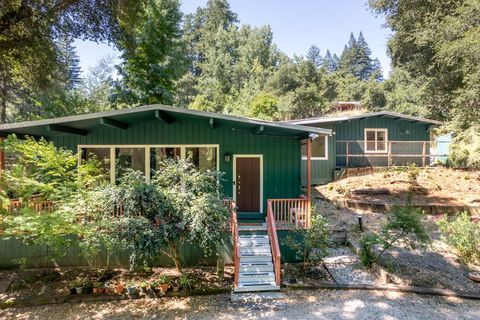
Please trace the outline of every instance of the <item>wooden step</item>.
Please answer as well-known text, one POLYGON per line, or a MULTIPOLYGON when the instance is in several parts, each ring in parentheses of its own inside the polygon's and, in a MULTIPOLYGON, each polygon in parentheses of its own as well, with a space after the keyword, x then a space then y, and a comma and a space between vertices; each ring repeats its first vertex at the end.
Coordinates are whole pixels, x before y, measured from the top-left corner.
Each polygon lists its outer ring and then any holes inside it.
POLYGON ((257 283, 274 282, 275 280, 275 276, 274 272, 241 272, 243 273, 239 273, 239 283, 257 283))
POLYGON ((240 273, 245 272, 273 272, 273 263, 271 262, 260 262, 258 263, 246 263, 240 264, 239 271, 240 273))
POLYGON ((247 263, 255 263, 272 262, 272 256, 270 255, 253 255, 251 256, 241 256, 240 259, 240 264, 247 263))
POLYGON ((256 231, 267 231, 267 228, 266 224, 256 225, 242 225, 240 224, 238 228, 239 232, 256 231))
POLYGON ((241 246, 240 249, 240 256, 259 255, 270 255, 271 257, 271 250, 269 245, 260 245, 258 246, 241 246))

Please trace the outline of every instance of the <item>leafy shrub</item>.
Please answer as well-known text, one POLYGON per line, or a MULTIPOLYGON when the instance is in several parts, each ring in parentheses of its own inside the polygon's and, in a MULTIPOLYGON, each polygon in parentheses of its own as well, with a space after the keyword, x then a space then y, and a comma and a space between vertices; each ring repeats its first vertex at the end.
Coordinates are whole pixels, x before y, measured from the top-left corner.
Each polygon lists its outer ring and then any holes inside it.
POLYGON ((413 207, 409 198, 405 206, 396 205, 393 207, 388 220, 382 227, 381 235, 367 234, 360 240, 361 252, 361 259, 364 264, 368 266, 375 262, 390 248, 396 243, 401 241, 413 249, 418 245, 425 245, 429 243, 430 238, 422 223, 422 211, 413 207), (380 245, 380 251, 377 255, 372 251, 375 245, 380 245))
POLYGON ((327 250, 330 243, 328 236, 328 224, 326 219, 319 212, 312 215, 310 228, 306 229, 302 228, 294 228, 284 240, 284 244, 296 253, 303 261, 303 271, 305 271, 308 265, 311 264, 320 262, 327 254, 327 250))
POLYGON ((480 261, 480 225, 471 221, 469 214, 464 212, 450 221, 447 215, 446 215, 438 222, 440 229, 445 235, 446 242, 454 247, 466 262, 471 262, 480 261))
POLYGON ((360 259, 362 263, 366 266, 371 266, 372 263, 376 261, 377 257, 374 253, 373 250, 374 245, 377 245, 379 241, 378 236, 372 233, 369 233, 361 238, 360 241, 360 259))
POLYGON ((459 167, 480 168, 480 125, 475 125, 470 128, 459 130, 456 136, 452 139, 450 148, 449 157, 449 163, 455 167, 459 167))

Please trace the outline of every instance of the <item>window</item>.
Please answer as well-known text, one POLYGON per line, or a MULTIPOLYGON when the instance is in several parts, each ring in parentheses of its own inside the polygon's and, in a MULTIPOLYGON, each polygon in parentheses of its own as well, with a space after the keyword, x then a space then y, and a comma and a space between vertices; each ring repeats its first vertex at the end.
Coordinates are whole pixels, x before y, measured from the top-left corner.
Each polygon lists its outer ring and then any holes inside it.
POLYGON ((386 129, 365 129, 365 152, 387 152, 388 130, 386 129))
POLYGON ((110 148, 82 148, 81 151, 82 151, 81 155, 83 160, 89 160, 93 158, 98 159, 96 160, 100 161, 102 170, 105 172, 105 179, 107 180, 111 179, 109 174, 110 170, 110 148))
MULTIPOLYGON (((328 159, 328 136, 320 136, 318 137, 312 141, 312 152, 311 159, 314 160, 324 160, 328 159)), ((306 143, 302 143, 302 158, 303 160, 307 160, 307 145, 306 143)))
POLYGON ((115 155, 116 161, 115 165, 116 177, 116 181, 124 175, 125 170, 129 168, 134 170, 139 171, 145 174, 145 169, 146 165, 145 160, 145 148, 115 148, 115 155))
POLYGON ((102 162, 102 166, 108 175, 110 183, 116 183, 121 178, 127 168, 137 170, 145 174, 145 178, 148 182, 154 171, 161 170, 161 162, 167 159, 180 158, 192 162, 200 171, 213 170, 218 170, 218 159, 219 145, 79 145, 77 150, 81 151, 81 158, 79 158, 79 164, 81 159, 87 159, 95 156, 102 162))
POLYGON ((152 175, 154 171, 160 171, 161 169, 161 165, 162 161, 169 159, 181 158, 181 148, 177 147, 159 147, 157 148, 151 148, 150 151, 150 163, 151 173, 152 175))
POLYGON ((215 170, 217 166, 217 152, 215 147, 186 147, 186 160, 194 164, 197 169, 201 171, 215 170))

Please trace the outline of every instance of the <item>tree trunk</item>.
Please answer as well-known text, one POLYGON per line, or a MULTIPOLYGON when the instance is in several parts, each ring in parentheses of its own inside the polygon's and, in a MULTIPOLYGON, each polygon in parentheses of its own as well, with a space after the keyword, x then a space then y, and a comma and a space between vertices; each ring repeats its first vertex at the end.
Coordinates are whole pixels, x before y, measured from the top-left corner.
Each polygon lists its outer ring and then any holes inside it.
POLYGON ((4 124, 5 122, 6 124, 6 116, 7 102, 7 98, 6 94, 7 94, 5 87, 2 87, 2 89, 0 95, 1 104, 0 105, 0 123, 4 124))

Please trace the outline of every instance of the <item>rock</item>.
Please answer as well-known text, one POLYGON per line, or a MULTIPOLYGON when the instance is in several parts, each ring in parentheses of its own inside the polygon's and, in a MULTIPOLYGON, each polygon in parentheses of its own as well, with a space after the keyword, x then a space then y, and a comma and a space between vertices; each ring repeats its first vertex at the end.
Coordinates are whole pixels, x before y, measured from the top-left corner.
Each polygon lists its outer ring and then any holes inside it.
POLYGON ((41 288, 39 295, 44 295, 48 287, 46 286, 48 285, 43 285, 41 288))
POLYGON ((480 272, 471 272, 469 273, 468 273, 467 277, 471 280, 475 282, 480 283, 480 272))
POLYGON ((11 282, 8 288, 8 291, 14 291, 22 289, 26 287, 27 285, 27 283, 22 279, 16 279, 11 282))

